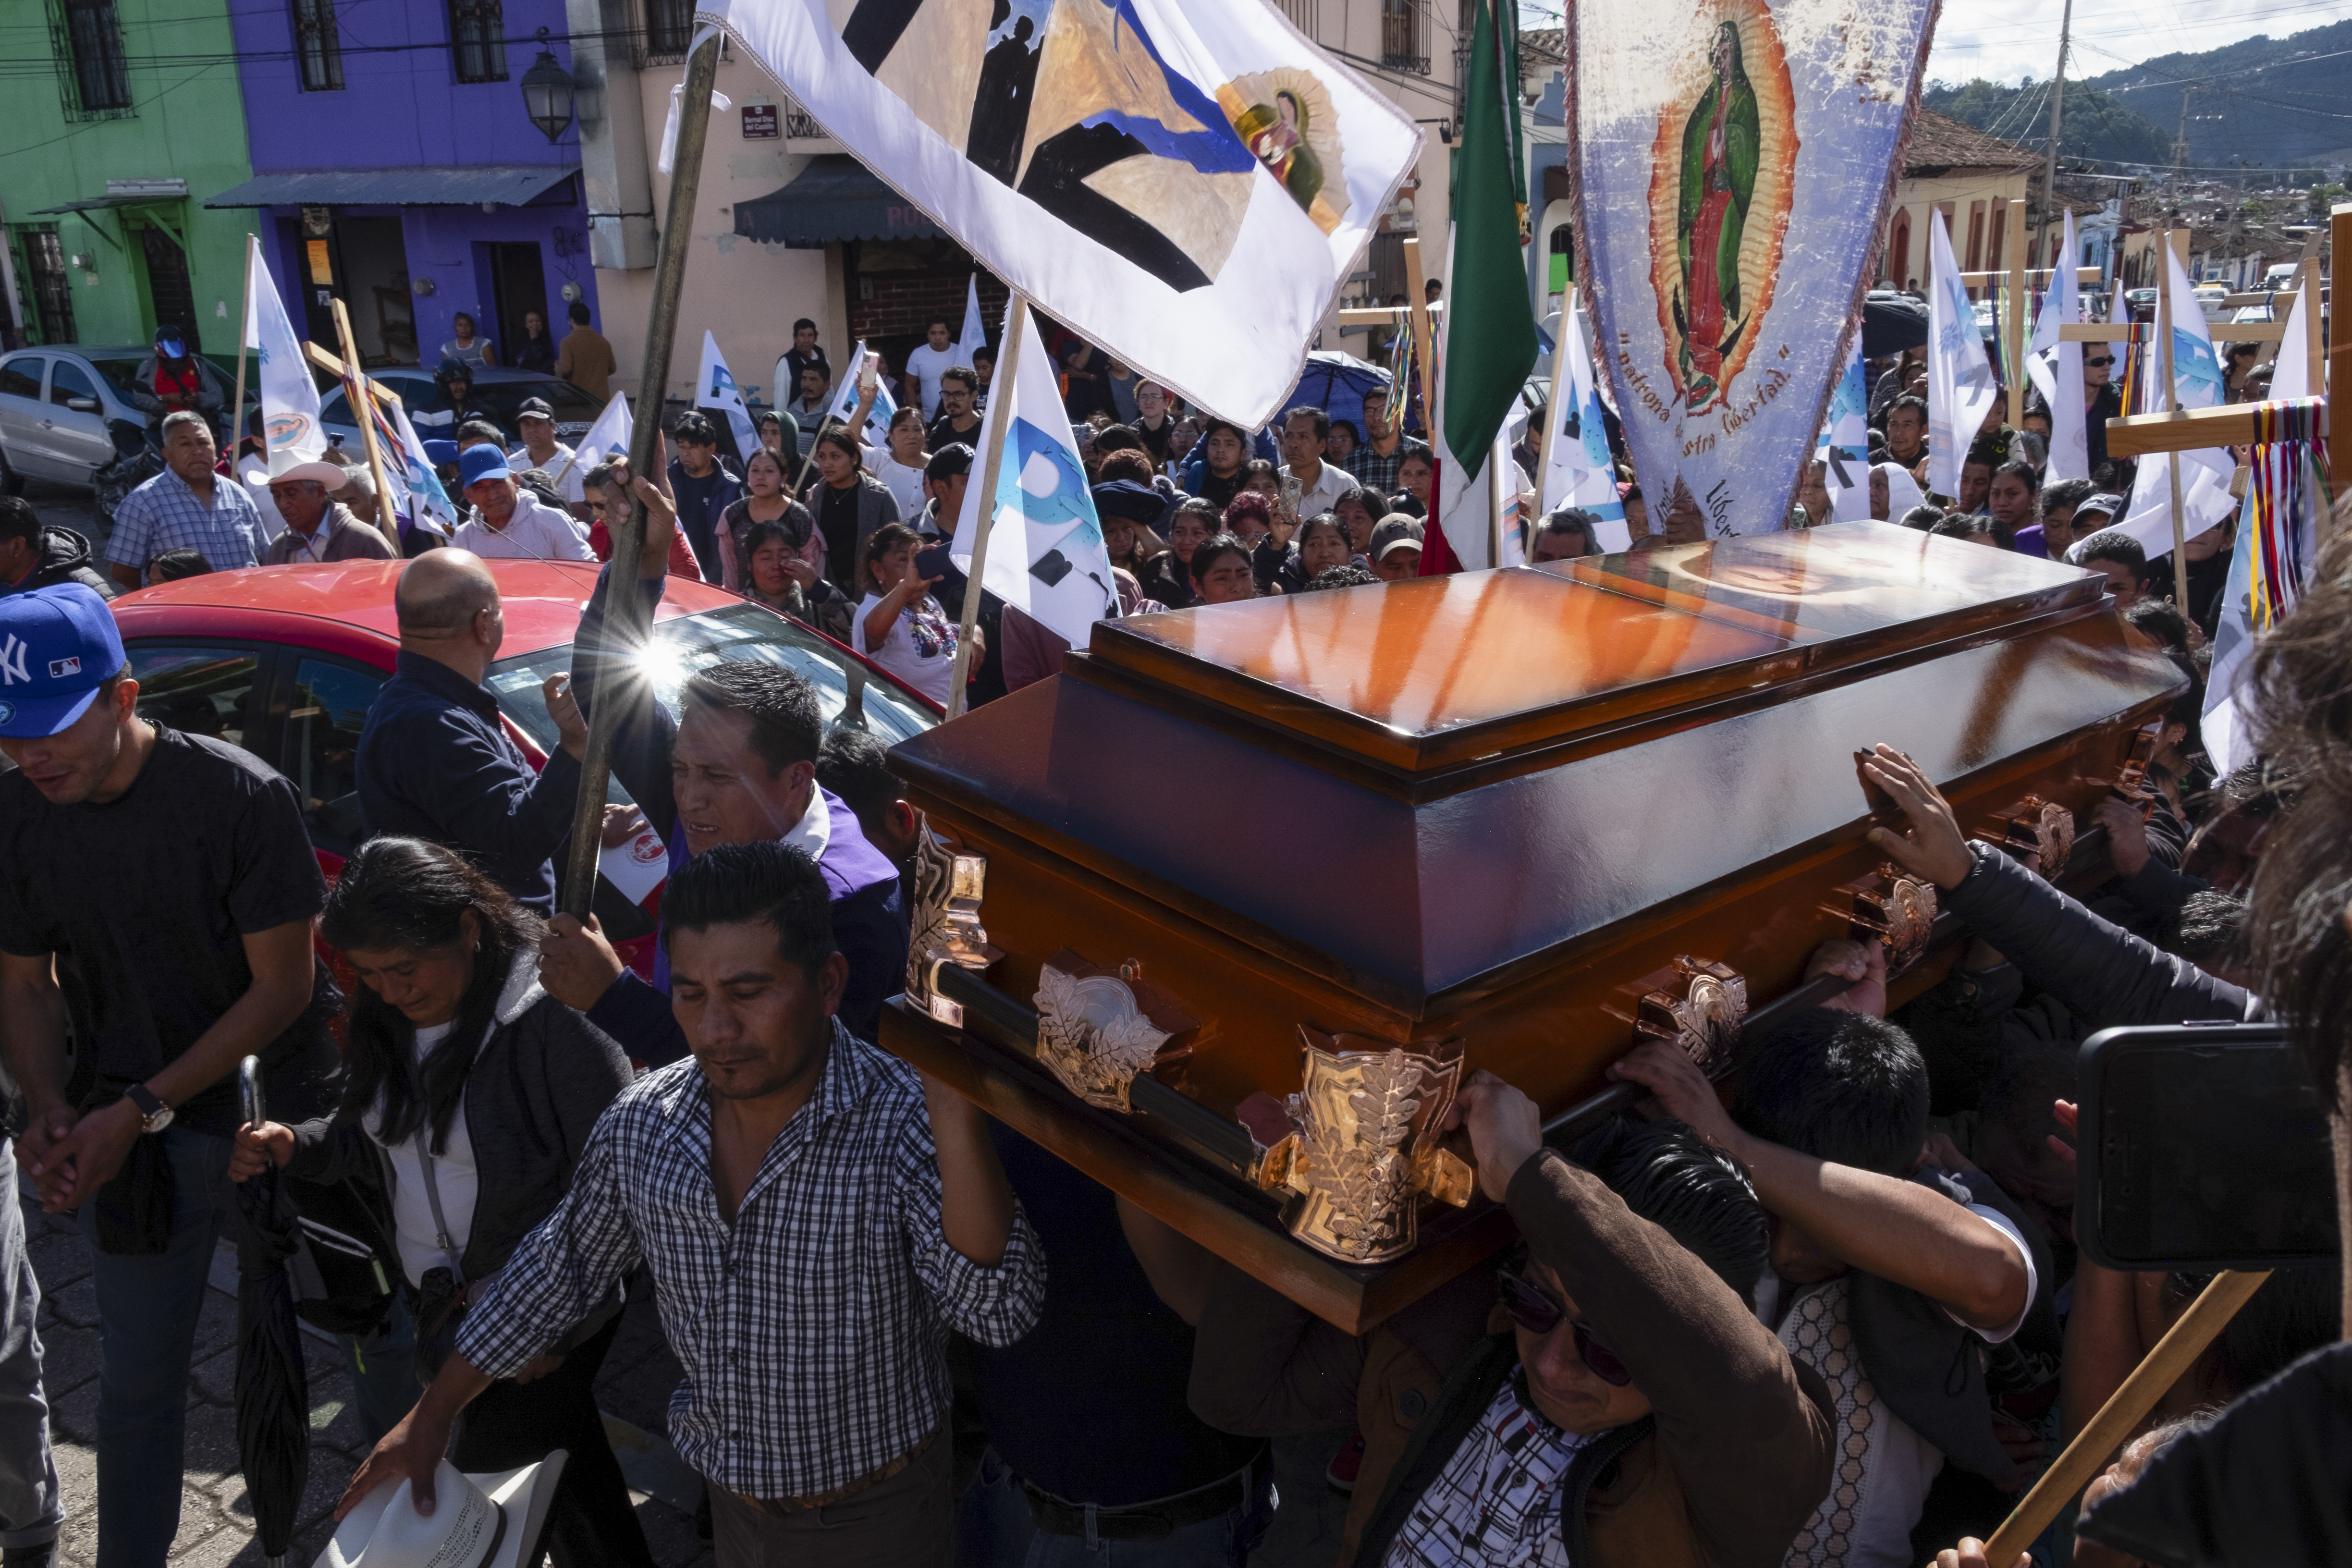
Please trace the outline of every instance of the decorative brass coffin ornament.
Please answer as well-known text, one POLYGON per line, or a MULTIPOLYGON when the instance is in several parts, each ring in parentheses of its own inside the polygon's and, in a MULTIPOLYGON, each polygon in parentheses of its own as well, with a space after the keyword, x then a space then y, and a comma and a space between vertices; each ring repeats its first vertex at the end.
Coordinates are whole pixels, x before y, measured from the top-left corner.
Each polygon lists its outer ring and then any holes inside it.
POLYGON ((1462 1047, 1458 1038, 1411 1049, 1354 1035, 1326 1036, 1301 1026, 1303 1089, 1282 1102, 1256 1094, 1240 1110, 1263 1150, 1255 1174, 1263 1188, 1291 1194, 1283 1218, 1292 1235, 1318 1251, 1349 1263, 1381 1263, 1410 1253, 1417 1240, 1417 1208, 1423 1194, 1463 1207, 1475 1189, 1475 1173, 1465 1161, 1439 1144, 1437 1129, 1459 1084, 1462 1047))
POLYGON ((1883 863, 1874 874, 1844 885, 1841 891, 1848 897, 1847 907, 1831 906, 1831 912, 1847 916, 1853 939, 1861 942, 1878 941, 1885 947, 1887 972, 1891 978, 1910 967, 1925 955, 1938 910, 1937 888, 1892 863, 1883 863))
POLYGON ((2037 870, 2046 879, 2053 879, 2063 873, 2072 852, 2076 829, 2073 814, 2065 805, 2032 795, 2000 813, 1996 841, 2015 854, 2032 857, 2037 870))
POLYGON ((1641 996, 1635 1017, 1637 1036, 1675 1041, 1709 1075, 1728 1062, 1749 1005, 1746 978, 1722 963, 1679 954, 1666 983, 1641 996))
POLYGON ((1034 1004, 1038 1012, 1037 1057, 1072 1093, 1091 1105, 1130 1113, 1129 1087, 1138 1074, 1150 1068, 1171 1034, 1153 1026, 1127 980, 1106 974, 1075 976, 1049 963, 1042 967, 1034 1004))
POLYGON ((919 834, 912 870, 914 900, 911 909, 907 984, 908 995, 940 1022, 960 1028, 964 1021, 961 1005, 938 994, 933 980, 943 963, 982 973, 1003 954, 990 943, 979 919, 988 864, 985 856, 957 853, 949 839, 925 825, 919 834))

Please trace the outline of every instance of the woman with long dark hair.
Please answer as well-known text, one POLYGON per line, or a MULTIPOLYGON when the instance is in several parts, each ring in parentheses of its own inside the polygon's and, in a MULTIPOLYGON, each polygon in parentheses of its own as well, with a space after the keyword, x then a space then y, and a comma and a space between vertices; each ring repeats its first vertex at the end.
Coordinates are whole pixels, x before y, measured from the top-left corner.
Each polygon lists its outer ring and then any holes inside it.
POLYGON ((864 595, 863 564, 866 542, 882 523, 901 521, 897 500, 888 488, 865 469, 862 446, 853 430, 833 425, 814 440, 812 458, 819 476, 803 490, 800 500, 816 523, 824 542, 824 574, 835 586, 854 598, 864 595))
MULTIPOLYGON (((414 839, 385 837, 360 846, 328 896, 320 931, 357 973, 348 1003, 343 1100, 335 1113, 293 1127, 268 1122, 240 1130, 229 1169, 242 1182, 273 1161, 310 1182, 337 1184, 372 1168, 382 1176, 390 1212, 381 1216, 417 1329, 420 1373, 437 1373, 467 1303, 565 1196, 591 1128, 633 1078, 618 1045, 538 984, 540 921, 451 849, 414 839)), ((652 1563, 594 1400, 593 1383, 619 1327, 617 1292, 551 1353, 469 1405, 451 1457, 462 1471, 495 1471, 533 1462, 559 1447, 569 1452, 544 1538, 560 1568, 652 1563)))

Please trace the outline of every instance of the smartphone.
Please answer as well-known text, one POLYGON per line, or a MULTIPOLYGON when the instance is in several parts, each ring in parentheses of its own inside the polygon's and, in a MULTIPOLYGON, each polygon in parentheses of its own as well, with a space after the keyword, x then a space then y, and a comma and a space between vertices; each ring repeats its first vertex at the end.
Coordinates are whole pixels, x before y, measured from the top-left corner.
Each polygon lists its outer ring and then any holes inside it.
POLYGON ((866 356, 860 369, 858 385, 861 393, 874 391, 879 384, 880 355, 870 351, 866 356))
POLYGON ((917 552, 912 564, 919 577, 926 581, 942 578, 948 575, 950 564, 950 545, 946 542, 917 552))
POLYGON ((2261 1268, 2334 1258, 2340 1248, 2332 1151, 2324 1103, 2283 1026, 2271 1024, 2200 1024, 2111 1028, 2094 1035, 2080 1048, 2077 1237, 2086 1254, 2104 1266, 2123 1270, 2261 1268))
POLYGON ((1287 520, 1296 522, 1300 521, 1300 510, 1303 496, 1303 487, 1296 477, 1286 474, 1281 479, 1282 507, 1287 520))

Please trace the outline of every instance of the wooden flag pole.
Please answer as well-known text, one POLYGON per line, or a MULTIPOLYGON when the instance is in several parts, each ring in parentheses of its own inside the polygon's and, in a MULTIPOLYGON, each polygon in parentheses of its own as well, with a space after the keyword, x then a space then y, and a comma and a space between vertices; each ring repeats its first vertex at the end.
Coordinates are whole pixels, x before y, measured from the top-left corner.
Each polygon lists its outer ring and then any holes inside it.
MULTIPOLYGON (((257 244, 257 237, 249 232, 247 237, 244 305, 237 330, 238 344, 234 393, 230 412, 229 453, 231 477, 236 478, 236 455, 244 435, 243 429, 247 345, 247 329, 252 318, 253 277, 257 244)), ((268 460, 267 425, 265 420, 260 423, 263 458, 266 469, 268 460)))
POLYGON ((1559 404, 1570 333, 1575 331, 1574 289, 1564 293, 1559 331, 1555 335, 1551 383, 1537 448, 1538 472, 1534 477, 1539 511, 1545 502, 1544 488, 1550 463, 1550 447, 1559 435, 1562 418, 1559 404))
MULTIPOLYGON (((1436 416, 1433 371, 1433 341, 1431 315, 1427 306, 1418 236, 1402 241, 1409 290, 1408 302, 1418 379, 1422 392, 1424 430, 1433 452, 1436 446, 1436 416)), ((1398 431, 1402 432, 1402 420, 1398 431)))
POLYGON ((370 405, 370 384, 362 369, 344 302, 339 298, 331 299, 331 310, 342 352, 346 377, 351 386, 353 410, 362 430, 367 458, 378 501, 377 525, 392 546, 394 559, 401 557, 401 543, 391 501, 391 493, 377 437, 373 412, 370 405))
MULTIPOLYGON (((2338 385, 2352 389, 2352 311, 2332 310, 2329 314, 2328 348, 2325 360, 2325 389, 2331 399, 2338 385)), ((2332 267, 2352 267, 2352 204, 2335 205, 2330 216, 2332 267)), ((2329 447, 2332 489, 2339 496, 2346 492, 2347 480, 2352 480, 2352 468, 2338 455, 2339 447, 2332 441, 2329 447)), ((2321 374, 2321 361, 2314 359, 2312 372, 2316 385, 2321 374)), ((2316 306, 2316 290, 2308 298, 2316 306)), ((2318 318, 2315 307, 2313 313, 2315 324, 2318 318)))
MULTIPOLYGON (((625 505, 607 507, 613 571, 607 587, 605 630, 608 646, 634 651, 647 640, 646 611, 637 586, 637 561, 647 526, 646 504, 635 492, 635 479, 652 477, 660 451, 660 418, 677 332, 677 317, 689 246, 722 36, 713 27, 690 50, 679 117, 679 131, 657 257, 629 451, 630 492, 625 505)), ((613 745, 626 706, 620 685, 607 675, 590 721, 565 866, 561 910, 585 922, 593 901, 613 745)), ((657 832, 674 825, 656 824, 657 832)))
POLYGON ((2052 1465, 1986 1544, 1986 1563, 2009 1564, 2024 1553, 2067 1502, 2079 1496, 2168 1389, 2189 1367, 2270 1275, 2265 1272, 2221 1271, 2210 1282, 2052 1465))
POLYGON ((974 509, 975 533, 963 598, 946 718, 951 721, 965 712, 972 648, 983 586, 987 547, 992 534, 1006 434, 1013 415, 1009 405, 1016 396, 1020 354, 1029 324, 1026 296, 1014 289, 1011 299, 994 378, 996 392, 986 413, 986 438, 977 500, 966 502, 974 509))
MULTIPOLYGON (((2167 257, 2158 266, 2158 310, 2161 384, 2166 413, 2179 414, 2175 376, 2170 258, 2167 257)), ((2185 614, 2189 602, 2185 549, 2185 518, 2178 453, 2168 457, 2176 600, 2185 614)), ((2162 244, 2168 248, 2173 243, 2173 230, 2166 229, 2162 244)))
POLYGON ((2022 429, 2025 334, 2025 200, 2011 200, 2007 207, 2008 294, 2004 336, 2008 348, 2006 369, 2008 376, 2007 401, 2008 424, 2012 430, 2022 429))

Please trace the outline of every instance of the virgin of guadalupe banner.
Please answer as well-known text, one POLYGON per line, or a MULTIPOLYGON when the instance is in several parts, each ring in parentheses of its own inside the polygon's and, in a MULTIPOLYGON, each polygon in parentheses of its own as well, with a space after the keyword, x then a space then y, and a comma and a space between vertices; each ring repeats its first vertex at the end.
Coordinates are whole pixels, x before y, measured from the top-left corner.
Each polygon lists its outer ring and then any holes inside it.
POLYGON ((1012 288, 1114 357, 1245 429, 1265 425, 1298 378, 1307 346, 1421 149, 1413 120, 1259 0, 703 0, 697 14, 721 26, 834 137, 1012 288))
POLYGON ((1570 9, 1571 153, 1580 173, 1578 244, 1629 450, 1654 520, 1678 502, 1696 503, 1715 538, 1782 528, 1801 465, 1807 459, 1861 309, 1866 266, 1885 223, 1937 0, 1706 0, 1670 16, 1643 0, 1579 0, 1570 9))

